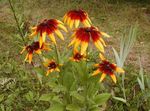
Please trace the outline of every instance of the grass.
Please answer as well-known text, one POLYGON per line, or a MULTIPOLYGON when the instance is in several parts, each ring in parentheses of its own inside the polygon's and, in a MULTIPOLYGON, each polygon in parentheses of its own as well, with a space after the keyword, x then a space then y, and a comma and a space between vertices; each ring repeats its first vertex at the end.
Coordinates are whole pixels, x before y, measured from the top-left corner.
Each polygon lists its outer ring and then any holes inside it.
MULTIPOLYGON (((113 100, 110 100, 109 106, 106 107, 110 110, 124 111, 122 110, 132 111, 137 111, 136 107, 139 106, 138 110, 142 111, 142 110, 146 111, 146 107, 147 103, 144 104, 143 99, 140 103, 140 98, 144 96, 140 92, 137 80, 138 71, 139 65, 138 56, 141 56, 141 60, 144 71, 148 73, 150 70, 149 66, 150 62, 150 26, 150 4, 147 2, 123 2, 119 0, 116 2, 113 0, 104 1, 90 0, 88 2, 85 0, 32 0, 20 1, 22 0, 14 0, 15 4, 15 8, 17 11, 17 16, 19 19, 21 14, 24 21, 25 21, 24 30, 29 31, 29 27, 34 25, 38 23, 41 19, 48 18, 56 18, 61 20, 63 16, 68 10, 78 8, 82 8, 88 12, 93 24, 97 24, 97 25, 102 31, 106 32, 112 36, 113 38, 107 39, 108 43, 108 49, 111 54, 111 44, 117 49, 119 45, 120 38, 124 31, 124 29, 129 27, 137 22, 139 25, 138 40, 134 46, 130 54, 126 63, 127 65, 126 70, 132 75, 128 75, 125 79, 125 86, 127 89, 128 101, 130 101, 130 105, 128 104, 122 104, 113 100), (134 97, 130 92, 135 91, 138 96, 134 97), (135 102, 138 101, 139 103, 135 102), (113 106, 112 108, 111 103, 113 106)), ((42 106, 41 110, 48 106, 48 103, 38 102, 34 101, 39 95, 43 93, 43 91, 48 92, 47 85, 41 86, 38 80, 33 78, 28 69, 29 68, 24 68, 23 57, 19 55, 19 51, 20 51, 23 44, 19 37, 15 22, 7 0, 0 0, 0 16, 1 14, 0 23, 0 65, 0 78, 12 78, 9 80, 4 82, 4 84, 0 84, 0 94, 6 93, 3 101, 6 100, 1 108, 7 106, 8 103, 12 107, 9 109, 9 107, 4 110, 16 110, 20 109, 28 111, 32 109, 39 110, 37 106, 42 106), (29 91, 34 90, 33 93, 29 91), (24 103, 25 105, 21 104, 24 103)), ((115 92, 119 96, 121 96, 120 91, 117 86, 114 86, 115 92)), ((0 103, 2 98, 0 97, 0 103)), ((109 54, 106 55, 110 56, 109 54)), ((112 86, 111 84, 108 85, 112 86)))

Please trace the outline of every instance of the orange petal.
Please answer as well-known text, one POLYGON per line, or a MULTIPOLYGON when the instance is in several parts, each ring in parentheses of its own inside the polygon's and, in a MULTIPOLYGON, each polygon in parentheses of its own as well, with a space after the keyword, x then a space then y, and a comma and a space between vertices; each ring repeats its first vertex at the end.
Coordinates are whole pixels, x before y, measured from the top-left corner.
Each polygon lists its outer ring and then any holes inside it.
POLYGON ((100 53, 99 56, 102 61, 105 60, 106 60, 104 56, 100 53))
POLYGON ((75 27, 76 29, 79 25, 80 20, 79 22, 79 20, 75 20, 75 27))
POLYGON ((81 42, 81 55, 85 53, 86 51, 88 46, 88 42, 81 42))
POLYGON ((72 29, 74 22, 74 20, 70 20, 69 25, 71 29, 72 29))
POLYGON ((29 57, 29 65, 31 63, 32 59, 32 53, 30 53, 28 57, 29 57))
POLYGON ((92 76, 94 76, 98 75, 99 72, 100 74, 100 70, 98 68, 97 70, 93 72, 92 76))
POLYGON ((41 50, 39 49, 35 51, 37 54, 41 54, 41 50))
POLYGON ((30 54, 27 54, 24 60, 25 61, 28 59, 29 55, 30 54))
POLYGON ((29 35, 29 38, 33 38, 36 34, 37 36, 37 32, 35 31, 29 35))
POLYGON ((110 75, 114 83, 116 83, 117 82, 115 74, 112 74, 110 75))
POLYGON ((104 74, 103 72, 100 78, 100 82, 102 82, 106 76, 105 72, 104 74))
POLYGON ((56 46, 56 41, 53 33, 48 35, 50 36, 49 37, 56 46))
POLYGON ((63 40, 64 40, 64 38, 62 34, 59 30, 55 30, 55 32, 58 36, 60 38, 63 40))
POLYGON ((40 48, 41 48, 43 43, 43 39, 41 35, 39 39, 40 48))
POLYGON ((99 64, 94 64, 95 67, 99 67, 99 64))
POLYGON ((74 48, 75 49, 79 48, 78 47, 81 42, 79 39, 75 39, 74 48))
POLYGON ((58 68, 54 69, 58 72, 60 72, 60 69, 58 68))
POLYGON ((23 47, 22 51, 19 53, 22 54, 26 49, 26 47, 23 47))
POLYGON ((118 67, 116 68, 116 72, 123 73, 125 72, 122 68, 118 67))
POLYGON ((90 27, 91 26, 89 22, 86 20, 85 19, 82 23, 85 25, 83 26, 90 27))
POLYGON ((46 38, 46 32, 43 32, 42 34, 43 42, 45 42, 46 38))
POLYGON ((67 17, 66 13, 65 16, 63 18, 64 23, 66 23, 68 18, 67 17))
POLYGON ((99 39, 102 44, 106 47, 106 44, 102 38, 99 39))
POLYGON ((94 41, 95 46, 103 53, 104 53, 104 48, 100 41, 99 40, 95 42, 94 41))
POLYGON ((65 31, 66 32, 68 32, 65 26, 61 24, 59 24, 58 27, 59 27, 65 31))
POLYGON ((102 35, 109 38, 110 37, 107 33, 103 32, 101 32, 102 35))
POLYGON ((92 23, 91 21, 88 16, 87 19, 88 20, 91 25, 92 23))

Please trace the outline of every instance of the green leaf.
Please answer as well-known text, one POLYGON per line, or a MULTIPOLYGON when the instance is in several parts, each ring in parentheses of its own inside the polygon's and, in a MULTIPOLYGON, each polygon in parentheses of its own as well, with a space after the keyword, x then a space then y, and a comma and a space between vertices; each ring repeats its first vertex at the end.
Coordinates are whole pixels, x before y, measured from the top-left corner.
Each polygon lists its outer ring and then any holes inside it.
POLYGON ((4 99, 4 95, 1 94, 0 97, 0 102, 4 99))
POLYGON ((101 105, 105 103, 106 103, 106 101, 110 98, 111 94, 109 93, 101 93, 103 94, 96 95, 94 99, 94 100, 97 105, 101 105))
POLYGON ((34 97, 33 92, 29 91, 25 96, 28 101, 32 101, 33 99, 33 95, 34 97))
POLYGON ((49 93, 51 94, 42 94, 40 98, 39 99, 39 100, 44 101, 50 101, 54 95, 55 94, 49 93))
POLYGON ((124 103, 126 103, 126 100, 122 98, 118 97, 113 97, 113 99, 120 101, 124 103))
POLYGON ((34 68, 34 69, 39 80, 42 85, 42 78, 45 72, 44 71, 44 70, 38 67, 34 68))
POLYGON ((5 111, 5 108, 3 104, 0 105, 1 110, 0 111, 5 111))
POLYGON ((57 85, 54 89, 53 87, 53 92, 59 93, 60 92, 66 92, 66 90, 67 90, 65 86, 59 85, 57 85))
POLYGON ((66 106, 66 110, 71 111, 81 111, 81 109, 78 105, 74 104, 69 104, 66 106))
POLYGON ((58 104, 52 104, 54 105, 50 106, 51 107, 46 110, 47 111, 64 111, 64 106, 62 104, 56 103, 58 104))
POLYGON ((74 91, 69 94, 74 97, 78 100, 83 103, 84 101, 84 97, 81 95, 77 93, 79 92, 74 91))

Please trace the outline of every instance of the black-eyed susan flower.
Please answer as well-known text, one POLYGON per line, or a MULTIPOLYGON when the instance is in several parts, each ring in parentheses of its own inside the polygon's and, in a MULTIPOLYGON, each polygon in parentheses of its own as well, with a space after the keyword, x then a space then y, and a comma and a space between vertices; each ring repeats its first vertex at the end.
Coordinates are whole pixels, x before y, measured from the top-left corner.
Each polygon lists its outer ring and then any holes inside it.
POLYGON ((50 20, 45 19, 45 20, 41 22, 41 23, 36 26, 32 28, 33 32, 30 36, 31 37, 32 37, 36 36, 39 32, 40 36, 39 40, 40 44, 40 48, 41 47, 43 42, 45 42, 46 37, 48 34, 48 36, 52 41, 53 42, 56 44, 56 41, 54 36, 54 32, 57 34, 60 39, 64 40, 64 38, 62 34, 58 29, 59 28, 60 28, 67 32, 67 30, 61 21, 54 19, 48 19, 50 20))
POLYGON ((88 15, 85 11, 80 9, 81 10, 72 10, 66 13, 64 17, 64 23, 67 23, 70 27, 71 29, 75 23, 75 28, 77 28, 78 27, 80 22, 82 22, 84 26, 90 27, 91 25, 91 21, 88 16, 88 15))
POLYGON ((58 64, 53 60, 46 59, 44 63, 43 63, 46 68, 48 69, 46 75, 47 77, 51 72, 55 71, 60 72, 59 66, 62 66, 62 64, 58 64))
POLYGON ((69 45, 69 46, 74 45, 74 50, 75 48, 76 50, 81 43, 81 54, 84 54, 86 52, 88 45, 88 44, 90 41, 90 39, 92 39, 96 47, 102 52, 104 52, 104 47, 102 46, 106 46, 106 45, 103 39, 102 40, 102 35, 108 37, 110 36, 106 34, 107 33, 101 32, 95 27, 93 26, 90 27, 83 27, 76 29, 72 36, 73 39, 69 45))
POLYGON ((101 71, 102 74, 100 80, 100 82, 103 81, 107 74, 108 75, 112 78, 112 79, 114 82, 115 84, 117 80, 116 81, 116 77, 114 73, 115 73, 115 71, 119 73, 124 73, 124 70, 121 68, 116 66, 116 64, 111 63, 107 60, 104 58, 105 57, 100 54, 100 59, 101 57, 102 62, 98 64, 95 64, 95 67, 99 68, 95 71, 94 71, 92 75, 94 76, 99 74, 101 71))
POLYGON ((51 49, 47 46, 49 45, 45 43, 44 42, 40 48, 40 45, 38 41, 37 41, 35 42, 34 42, 30 45, 24 47, 22 51, 20 52, 21 54, 25 51, 27 51, 27 54, 25 58, 25 62, 28 58, 29 63, 31 63, 33 54, 34 52, 38 54, 41 54, 41 50, 44 50, 48 51, 51 49))
POLYGON ((77 51, 79 50, 74 50, 73 57, 70 57, 70 60, 77 62, 81 61, 82 60, 86 60, 86 54, 82 54, 79 52, 77 51))

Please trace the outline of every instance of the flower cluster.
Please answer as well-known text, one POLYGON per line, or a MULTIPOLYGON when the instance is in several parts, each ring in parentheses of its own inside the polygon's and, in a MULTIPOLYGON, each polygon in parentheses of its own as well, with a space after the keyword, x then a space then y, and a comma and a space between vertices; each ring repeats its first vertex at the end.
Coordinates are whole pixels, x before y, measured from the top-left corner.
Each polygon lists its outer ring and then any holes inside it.
MULTIPOLYGON (((70 57, 70 60, 75 62, 79 62, 83 60, 86 60, 87 56, 87 50, 90 42, 92 42, 95 46, 100 52, 100 55, 101 63, 97 64, 94 65, 97 69, 97 70, 93 72, 92 76, 98 75, 100 72, 101 74, 100 82, 103 81, 106 75, 109 75, 116 84, 116 77, 114 73, 115 71, 117 72, 124 73, 124 70, 118 67, 114 64, 110 62, 103 56, 105 51, 106 44, 103 37, 111 37, 106 33, 101 31, 96 27, 94 26, 89 18, 88 14, 83 10, 79 9, 81 10, 72 10, 66 13, 63 18, 64 23, 56 19, 46 19, 41 22, 36 26, 32 28, 32 32, 30 36, 30 38, 36 38, 39 40, 34 42, 31 45, 25 46, 21 52, 21 55, 26 49, 27 53, 25 60, 29 59, 29 63, 31 63, 33 53, 41 54, 42 49, 43 50, 50 50, 47 43, 46 44, 47 38, 45 37, 49 37, 52 42, 56 47, 57 43, 55 37, 56 34, 61 40, 65 40, 63 34, 60 30, 67 32, 67 28, 63 25, 67 24, 70 28, 70 29, 74 29, 72 34, 70 44, 67 46, 73 46, 73 55, 74 56, 70 57), (82 23, 81 27, 80 23, 82 23)), ((63 65, 59 63, 58 59, 57 61, 53 59, 46 59, 46 60, 43 65, 47 68, 47 71, 46 75, 48 75, 52 72, 55 71, 60 72, 60 71, 59 67, 63 65)))

